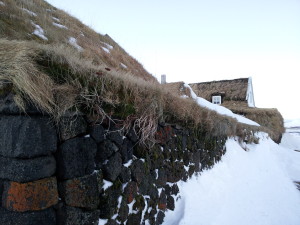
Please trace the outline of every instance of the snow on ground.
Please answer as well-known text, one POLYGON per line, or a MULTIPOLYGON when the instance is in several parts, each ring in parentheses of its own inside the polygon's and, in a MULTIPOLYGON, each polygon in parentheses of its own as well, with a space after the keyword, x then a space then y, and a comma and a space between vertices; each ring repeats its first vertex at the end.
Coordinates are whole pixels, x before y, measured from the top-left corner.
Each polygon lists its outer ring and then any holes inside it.
POLYGON ((44 40, 48 40, 48 39, 44 34, 44 30, 38 25, 31 21, 32 24, 35 28, 34 32, 31 34, 33 34, 43 39, 44 40))
POLYGON ((5 6, 5 3, 1 1, 0 0, 0 5, 5 6))
POLYGON ((191 97, 197 102, 197 104, 201 106, 217 112, 218 113, 222 115, 225 115, 234 118, 238 120, 238 122, 250 125, 259 126, 260 126, 259 124, 255 122, 240 115, 235 114, 230 110, 222 106, 215 104, 212 103, 208 101, 203 98, 197 96, 192 89, 188 84, 184 84, 185 87, 189 89, 191 93, 191 97))
POLYGON ((23 8, 21 9, 30 15, 36 17, 37 15, 37 14, 25 8, 23 8))
POLYGON ((60 22, 60 18, 59 20, 57 17, 53 17, 51 18, 57 22, 60 22))
POLYGON ((300 119, 296 119, 292 120, 285 120, 284 122, 284 126, 287 128, 296 127, 300 127, 300 119))
POLYGON ((127 67, 125 64, 121 63, 120 62, 120 66, 126 69, 127 67))
POLYGON ((69 43, 79 51, 83 51, 83 48, 77 44, 77 42, 76 38, 72 37, 69 38, 69 43))
POLYGON ((106 46, 106 48, 111 49, 109 50, 113 49, 113 46, 105 42, 100 42, 106 46))
MULTIPOLYGON (((260 134, 260 144, 250 144, 246 145, 247 152, 241 147, 239 143, 232 138, 226 142, 226 147, 227 151, 220 162, 215 165, 211 170, 204 171, 199 177, 194 176, 187 182, 178 182, 181 198, 176 203, 175 212, 168 211, 163 225, 255 225, 300 225, 300 193, 297 189, 293 181, 300 181, 300 153, 288 148, 284 143, 278 145, 264 135, 260 134)), ((300 145, 300 136, 295 139, 291 139, 294 145, 300 145)), ((289 136, 284 137, 289 139, 289 136)))
POLYGON ((109 54, 110 52, 110 50, 109 49, 105 47, 101 47, 105 52, 109 54))
POLYGON ((67 27, 61 24, 54 22, 52 24, 57 27, 61 28, 62 29, 69 29, 67 27))

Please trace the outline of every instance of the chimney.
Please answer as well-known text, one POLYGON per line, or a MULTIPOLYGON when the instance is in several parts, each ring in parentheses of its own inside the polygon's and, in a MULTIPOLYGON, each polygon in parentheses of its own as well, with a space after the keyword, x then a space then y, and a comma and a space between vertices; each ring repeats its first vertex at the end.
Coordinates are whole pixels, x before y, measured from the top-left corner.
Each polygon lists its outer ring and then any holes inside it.
POLYGON ((164 74, 162 75, 161 76, 161 84, 166 84, 167 83, 166 80, 166 75, 164 74))

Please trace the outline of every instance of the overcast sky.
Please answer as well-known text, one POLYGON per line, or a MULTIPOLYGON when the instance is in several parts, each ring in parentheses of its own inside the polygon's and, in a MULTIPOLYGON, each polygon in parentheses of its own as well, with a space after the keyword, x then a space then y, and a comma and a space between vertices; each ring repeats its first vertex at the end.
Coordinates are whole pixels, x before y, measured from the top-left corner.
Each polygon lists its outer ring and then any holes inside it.
POLYGON ((117 0, 47 0, 48 2, 78 18, 101 34, 108 34, 130 54, 143 64, 146 69, 160 80, 160 74, 167 74, 167 82, 182 81, 190 83, 226 79, 231 79, 251 76, 253 80, 255 102, 257 107, 278 108, 285 118, 300 118, 300 80, 300 0, 254 0, 250 1, 236 0, 188 0, 184 1, 170 0, 129 0, 125 1, 117 0))

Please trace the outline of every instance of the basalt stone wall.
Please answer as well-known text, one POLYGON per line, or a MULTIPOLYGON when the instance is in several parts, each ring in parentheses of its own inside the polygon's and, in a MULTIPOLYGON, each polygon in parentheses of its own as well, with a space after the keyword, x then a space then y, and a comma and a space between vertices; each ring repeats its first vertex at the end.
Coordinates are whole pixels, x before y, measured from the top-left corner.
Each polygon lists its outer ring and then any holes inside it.
POLYGON ((181 180, 185 181, 194 174, 212 166, 225 153, 224 144, 227 137, 212 137, 204 131, 187 129, 174 125, 160 124, 156 134, 157 143, 149 148, 139 144, 139 138, 133 130, 124 133, 111 121, 106 121, 100 125, 87 121, 84 115, 66 115, 58 125, 53 124, 49 117, 30 107, 26 115, 20 112, 8 95, 0 101, 0 206, 0 224, 29 225, 97 225, 100 218, 104 224, 126 224, 130 225, 143 224, 162 224, 167 210, 174 210, 175 202, 180 196, 179 189, 176 183, 181 180))

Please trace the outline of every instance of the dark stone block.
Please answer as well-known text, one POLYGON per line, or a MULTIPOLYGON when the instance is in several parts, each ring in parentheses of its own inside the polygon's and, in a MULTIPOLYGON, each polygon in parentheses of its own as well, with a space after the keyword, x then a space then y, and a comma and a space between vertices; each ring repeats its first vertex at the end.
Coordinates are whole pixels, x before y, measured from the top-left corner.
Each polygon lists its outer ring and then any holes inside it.
POLYGON ((159 168, 163 166, 164 164, 164 156, 160 146, 159 145, 155 145, 154 147, 150 149, 150 154, 151 166, 151 170, 154 170, 159 168))
POLYGON ((81 177, 85 175, 91 174, 94 170, 94 160, 97 150, 97 146, 93 139, 89 138, 82 137, 78 138, 74 138, 67 141, 60 145, 59 149, 57 153, 57 167, 58 175, 59 179, 71 179, 77 177, 81 177))
POLYGON ((155 224, 155 221, 157 212, 156 205, 154 208, 153 206, 148 216, 150 223, 151 224, 155 224))
POLYGON ((157 179, 155 183, 156 183, 157 187, 162 187, 166 185, 167 179, 168 178, 167 171, 163 168, 159 169, 158 170, 158 175, 157 179))
POLYGON ((89 211, 78 208, 61 205, 58 210, 57 213, 57 224, 60 225, 98 225, 99 217, 100 215, 100 211, 98 210, 89 211))
POLYGON ((115 181, 117 177, 118 177, 121 172, 122 168, 122 161, 120 153, 116 152, 113 156, 109 158, 108 162, 104 165, 103 166, 103 173, 104 179, 111 181, 115 181))
POLYGON ((121 153, 123 163, 127 163, 128 161, 132 159, 134 146, 133 145, 131 142, 125 139, 122 146, 121 147, 120 153, 121 153))
POLYGON ((186 151, 183 153, 183 161, 185 166, 188 166, 190 162, 189 153, 190 152, 186 151))
POLYGON ((39 157, 31 159, 20 159, 0 157, 0 178, 18 182, 25 182, 37 180, 51 176, 55 173, 56 169, 56 162, 54 156, 47 156, 43 157, 39 157))
POLYGON ((82 177, 77 178, 59 183, 59 192, 60 196, 68 206, 84 208, 89 209, 95 209, 98 207, 100 199, 98 198, 100 197, 98 179, 98 174, 96 173, 91 174, 93 175, 89 175, 82 177))
POLYGON ((59 123, 59 132, 60 140, 64 141, 75 137, 81 135, 86 134, 87 132, 87 123, 83 117, 83 116, 71 114, 72 115, 62 117, 59 123))
POLYGON ((2 196, 4 189, 4 181, 0 179, 0 207, 1 209, 2 200, 2 196))
POLYGON ((137 143, 139 139, 137 134, 136 134, 135 130, 131 128, 127 134, 126 137, 132 141, 133 143, 137 143))
POLYGON ((56 214, 54 210, 55 209, 50 208, 45 210, 39 211, 35 211, 22 213, 10 211, 0 208, 0 224, 11 225, 55 225, 56 223, 56 214))
POLYGON ((171 139, 174 134, 173 128, 169 125, 165 126, 159 126, 155 135, 155 140, 156 138, 157 143, 159 143, 163 145, 167 144, 167 142, 171 139))
POLYGON ((120 132, 119 130, 115 129, 111 130, 109 130, 106 136, 106 138, 112 141, 120 147, 121 145, 122 147, 123 141, 123 136, 120 132))
POLYGON ((91 137, 95 140, 97 144, 103 141, 104 141, 105 137, 105 131, 102 125, 98 124, 91 126, 90 129, 90 133, 91 137))
POLYGON ((159 197, 158 205, 158 209, 162 210, 166 210, 167 206, 167 197, 164 190, 163 189, 159 197))
POLYGON ((182 178, 186 176, 186 172, 184 168, 184 164, 181 162, 174 162, 173 164, 169 165, 166 166, 167 182, 169 182, 173 183, 177 182, 182 179, 182 178))
POLYGON ((160 211, 159 211, 157 215, 157 216, 156 220, 155 225, 161 225, 163 223, 165 215, 164 212, 160 211))
POLYGON ((4 184, 2 196, 2 207, 3 207, 11 211, 21 212, 36 211, 43 210, 52 207, 58 203, 58 199, 57 182, 56 177, 49 177, 51 178, 46 178, 39 180, 34 181, 25 183, 21 183, 10 181, 6 181, 4 184))
POLYGON ((1 116, 0 119, 1 126, 0 127, 0 155, 5 157, 26 158, 31 158, 39 156, 48 155, 56 151, 57 147, 57 138, 56 131, 54 127, 49 118, 45 117, 14 116, 1 116))
POLYGON ((143 161, 139 160, 137 160, 132 163, 131 168, 132 180, 137 182, 138 183, 142 183, 140 182, 144 179, 145 173, 145 167, 143 161))
POLYGON ((142 224, 141 222, 142 216, 142 212, 138 212, 137 214, 130 214, 128 217, 127 223, 125 224, 129 225, 133 225, 142 224))
POLYGON ((120 180, 122 183, 126 183, 130 181, 131 177, 131 170, 128 168, 123 166, 121 172, 119 176, 120 180))
POLYGON ((96 157, 95 160, 97 164, 97 168, 101 169, 100 168, 102 167, 102 163, 103 163, 111 157, 115 152, 119 151, 119 149, 112 141, 108 140, 104 140, 104 142, 98 144, 96 157))
POLYGON ((127 219, 128 218, 129 208, 126 202, 126 200, 124 197, 121 202, 120 208, 118 213, 118 217, 120 221, 124 223, 127 219))
POLYGON ((137 194, 138 188, 137 183, 132 181, 128 183, 124 190, 124 196, 127 202, 127 204, 130 204, 136 196, 137 194))
POLYGON ((175 207, 175 201, 173 197, 171 196, 167 196, 167 208, 173 211, 174 211, 175 207))
POLYGON ((170 184, 169 186, 168 184, 164 186, 164 188, 166 195, 171 195, 172 187, 171 189, 170 184))
POLYGON ((148 150, 145 146, 141 145, 137 145, 133 150, 133 154, 138 158, 145 158, 147 157, 149 153, 149 148, 148 150))

